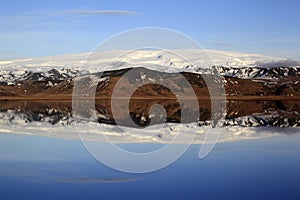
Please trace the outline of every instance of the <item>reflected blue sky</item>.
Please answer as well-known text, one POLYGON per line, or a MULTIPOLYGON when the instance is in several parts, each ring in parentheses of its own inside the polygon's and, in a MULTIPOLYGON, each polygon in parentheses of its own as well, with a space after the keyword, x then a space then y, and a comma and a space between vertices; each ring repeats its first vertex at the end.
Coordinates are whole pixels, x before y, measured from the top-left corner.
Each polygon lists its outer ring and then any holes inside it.
MULTIPOLYGON (((116 171, 105 166, 90 156, 78 140, 68 140, 44 137, 1 134, 0 157, 0 191, 0 199, 20 198, 25 199, 55 199, 59 198, 88 199, 106 199, 110 198, 121 199, 164 199, 168 198, 177 199, 242 199, 300 199, 299 189, 300 163, 299 159, 300 151, 300 138, 299 134, 238 142, 224 143, 218 143, 209 156, 202 160, 198 160, 199 145, 192 145, 184 156, 171 165, 159 171, 143 174, 129 174, 116 171)), ((154 144, 126 144, 128 149, 152 149, 154 144)))

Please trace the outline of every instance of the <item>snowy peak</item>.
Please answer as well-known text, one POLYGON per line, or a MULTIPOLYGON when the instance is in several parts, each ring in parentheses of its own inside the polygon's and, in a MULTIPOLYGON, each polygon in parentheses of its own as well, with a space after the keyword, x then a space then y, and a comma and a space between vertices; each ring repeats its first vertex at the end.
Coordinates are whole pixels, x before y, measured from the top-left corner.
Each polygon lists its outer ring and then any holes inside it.
POLYGON ((63 81, 67 79, 76 76, 81 75, 86 72, 84 71, 80 71, 76 69, 67 69, 61 68, 63 69, 53 69, 43 72, 26 71, 21 70, 15 71, 8 71, 6 70, 0 71, 0 83, 3 85, 14 85, 21 81, 31 80, 32 81, 63 81))
POLYGON ((299 62, 286 59, 267 56, 256 54, 241 53, 237 52, 213 50, 189 49, 182 49, 180 50, 174 50, 170 51, 164 50, 119 50, 95 52, 47 57, 27 59, 9 60, 0 61, 0 70, 14 70, 12 71, 24 70, 38 72, 61 68, 76 68, 80 70, 87 70, 91 72, 102 71, 106 71, 108 68, 113 69, 152 65, 164 67, 166 71, 174 69, 184 70, 188 65, 192 71, 200 67, 205 68, 213 66, 236 67, 270 67, 277 66, 287 67, 300 65, 299 62))
POLYGON ((196 72, 201 73, 207 73, 211 71, 215 71, 219 73, 220 75, 224 76, 240 78, 246 78, 265 79, 282 78, 290 76, 299 76, 300 74, 300 67, 279 67, 281 66, 269 68, 259 67, 240 67, 242 68, 236 67, 215 66, 211 68, 213 69, 213 70, 205 68, 199 68, 195 70, 196 72))
MULTIPOLYGON (((217 73, 222 76, 251 79, 277 79, 289 77, 295 77, 300 76, 300 67, 274 67, 270 68, 256 67, 234 67, 218 66, 214 66, 210 68, 198 68, 194 70, 188 70, 189 72, 193 72, 201 74, 208 74, 217 73)), ((30 80, 33 81, 56 81, 60 82, 73 77, 92 73, 86 70, 70 69, 66 69, 52 69, 44 72, 24 71, 0 71, 0 83, 6 85, 13 85, 20 81, 30 80)), ((188 69, 190 67, 185 67, 188 69)), ((109 73, 108 71, 104 73, 109 73)))

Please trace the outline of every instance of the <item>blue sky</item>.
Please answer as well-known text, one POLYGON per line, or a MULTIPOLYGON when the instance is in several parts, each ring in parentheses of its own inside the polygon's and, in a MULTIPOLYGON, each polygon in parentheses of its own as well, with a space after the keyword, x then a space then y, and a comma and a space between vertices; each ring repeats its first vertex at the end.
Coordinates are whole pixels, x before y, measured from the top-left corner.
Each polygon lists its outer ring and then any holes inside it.
POLYGON ((111 36, 125 30, 144 27, 162 27, 177 30, 193 38, 206 48, 211 49, 229 50, 270 55, 290 58, 300 60, 300 1, 292 1, 231 0, 225 1, 209 0, 205 1, 197 0, 164 1, 158 0, 144 1, 132 0, 128 1, 122 0, 98 1, 90 0, 86 1, 70 0, 34 1, 11 0, 1 2, 0 11, 0 59, 24 57, 34 57, 83 52, 88 52, 101 42, 111 36))

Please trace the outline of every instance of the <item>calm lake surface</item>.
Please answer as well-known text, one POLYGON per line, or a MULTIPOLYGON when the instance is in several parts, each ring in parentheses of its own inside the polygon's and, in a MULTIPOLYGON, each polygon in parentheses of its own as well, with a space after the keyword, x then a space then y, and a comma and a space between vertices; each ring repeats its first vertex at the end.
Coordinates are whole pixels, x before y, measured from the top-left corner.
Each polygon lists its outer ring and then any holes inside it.
MULTIPOLYGON (((52 115, 40 120, 47 114, 40 110, 35 111, 43 115, 36 115, 33 107, 30 113, 21 108, 2 110, 0 142, 0 199, 154 199, 290 199, 300 199, 299 185, 300 175, 300 134, 297 110, 282 109, 276 112, 268 113, 259 119, 255 113, 244 116, 236 114, 240 123, 225 125, 239 128, 225 131, 211 153, 203 159, 198 158, 201 142, 191 145, 181 158, 165 168, 153 172, 137 174, 121 172, 110 168, 98 161, 87 151, 74 130, 61 113, 57 114, 59 119, 57 123, 49 123, 49 119, 56 119, 52 115), (260 122, 263 118, 266 124, 258 124, 242 126, 256 117, 260 122)), ((137 143, 126 140, 128 142, 118 143, 119 147, 134 152, 146 152, 161 148, 165 143, 150 141, 137 143)), ((187 131, 187 129, 180 129, 180 131, 187 131)))

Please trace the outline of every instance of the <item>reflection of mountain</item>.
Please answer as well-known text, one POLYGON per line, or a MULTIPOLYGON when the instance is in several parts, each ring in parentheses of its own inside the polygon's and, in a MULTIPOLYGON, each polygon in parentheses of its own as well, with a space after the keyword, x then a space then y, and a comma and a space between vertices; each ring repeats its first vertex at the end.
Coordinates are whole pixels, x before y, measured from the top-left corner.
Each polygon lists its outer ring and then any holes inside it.
MULTIPOLYGON (((300 104, 296 101, 228 101, 225 120, 222 126, 231 126, 252 127, 261 126, 284 127, 300 127, 300 104)), ((56 125, 68 125, 74 122, 72 114, 72 102, 68 101, 57 102, 51 101, 36 102, 32 101, 0 101, 1 108, 0 119, 0 124, 12 124, 19 123, 21 124, 33 122, 47 122, 56 125)), ((146 103, 144 100, 132 99, 129 105, 130 117, 135 123, 142 127, 152 124, 157 124, 165 122, 162 118, 161 110, 149 112, 152 106, 158 104, 164 107, 166 114, 166 123, 167 122, 180 123, 180 117, 181 110, 179 104, 176 100, 148 100, 146 103)), ((108 124, 115 124, 116 119, 126 127, 127 115, 121 110, 116 115, 112 115, 111 104, 110 100, 98 100, 95 105, 97 119, 92 121, 108 124)), ((200 111, 200 121, 192 117, 188 118, 186 123, 194 122, 198 122, 199 126, 206 126, 210 125, 211 113, 211 101, 199 101, 200 111)), ((191 113, 197 113, 194 107, 187 103, 182 106, 191 113)), ((83 111, 82 119, 89 120, 83 111)), ((121 105, 123 100, 119 100, 121 105)))
POLYGON ((22 124, 26 123, 35 122, 48 122, 53 125, 59 124, 62 125, 66 125, 70 124, 74 121, 71 116, 71 106, 72 106, 70 102, 45 102, 23 101, 1 101, 0 106, 1 104, 1 122, 6 123, 8 122, 13 123, 17 121, 22 124))

